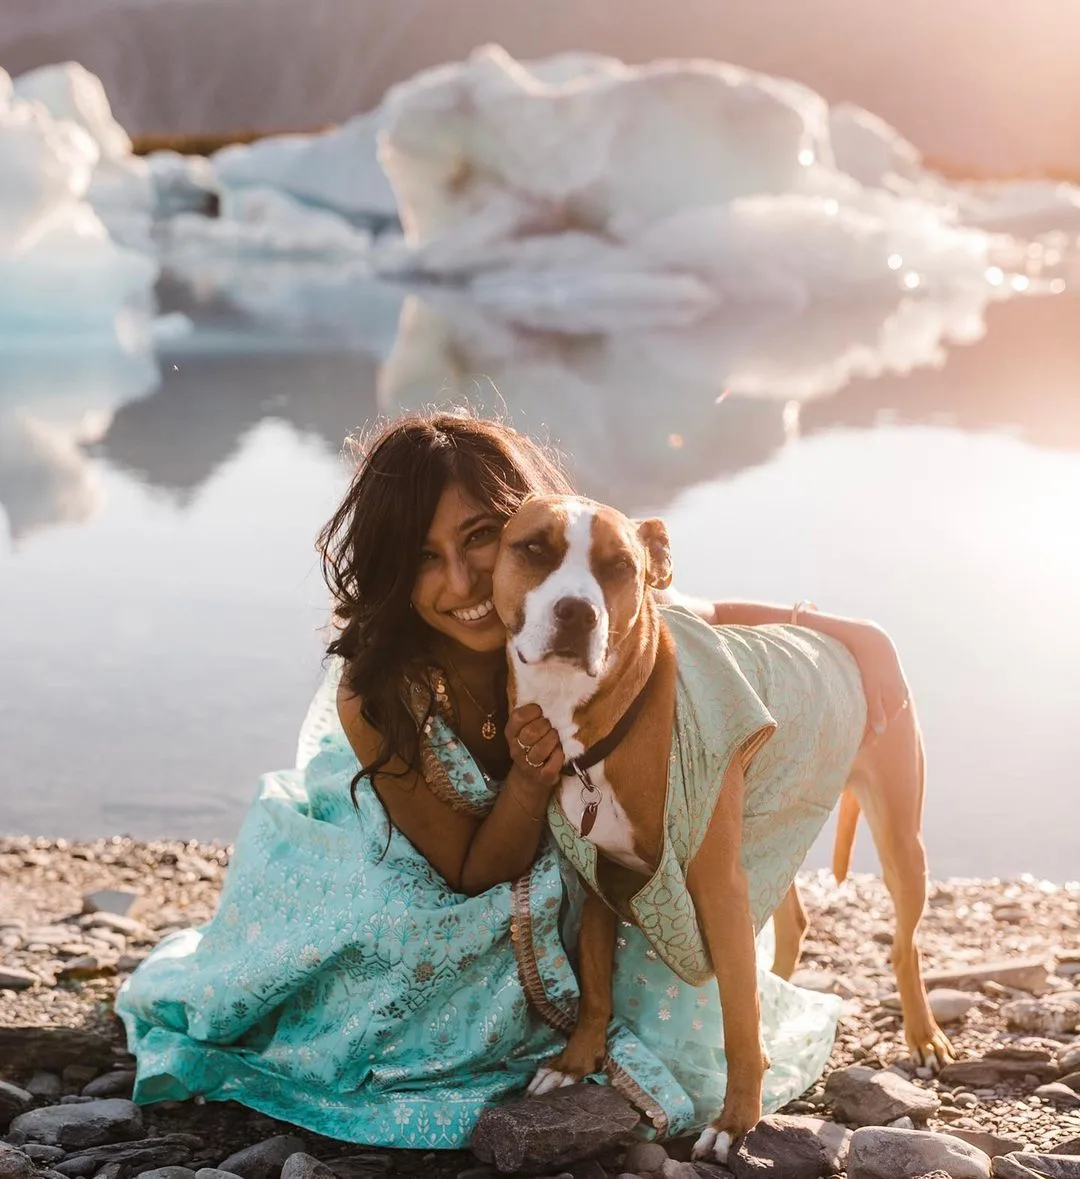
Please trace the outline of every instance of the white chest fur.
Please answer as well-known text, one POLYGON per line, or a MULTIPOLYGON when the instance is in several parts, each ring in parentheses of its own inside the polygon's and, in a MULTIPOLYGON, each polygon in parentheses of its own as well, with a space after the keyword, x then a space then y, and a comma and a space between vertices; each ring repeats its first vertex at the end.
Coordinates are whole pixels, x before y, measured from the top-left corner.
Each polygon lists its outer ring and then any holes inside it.
MULTIPOLYGON (((601 793, 594 823, 586 838, 613 861, 639 872, 649 873, 649 867, 635 852, 632 827, 604 772, 604 761, 588 769, 589 777, 601 793)), ((559 790, 560 805, 569 822, 579 831, 586 801, 580 779, 574 775, 563 778, 559 790)), ((588 796, 595 800, 596 795, 588 791, 588 796)))
MULTIPOLYGON (((546 663, 528 665, 515 658, 516 704, 536 702, 559 735, 565 757, 570 760, 584 752, 574 720, 575 711, 594 694, 597 688, 597 680, 583 671, 546 663)), ((604 762, 589 768, 589 776, 601 793, 594 825, 586 838, 611 859, 636 871, 649 872, 648 866, 635 854, 632 827, 604 772, 604 762)), ((564 777, 557 789, 560 804, 569 821, 580 831, 584 804, 581 779, 574 775, 564 777)))

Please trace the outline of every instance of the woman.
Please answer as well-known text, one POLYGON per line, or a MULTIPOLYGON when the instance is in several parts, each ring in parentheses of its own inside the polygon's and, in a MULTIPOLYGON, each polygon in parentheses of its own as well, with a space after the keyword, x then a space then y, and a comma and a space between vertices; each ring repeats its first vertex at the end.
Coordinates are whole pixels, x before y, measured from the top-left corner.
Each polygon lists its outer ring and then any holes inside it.
MULTIPOLYGON (((238 840, 217 914, 207 926, 167 938, 123 987, 116 1003, 138 1061, 137 1100, 228 1098, 334 1138, 408 1148, 461 1147, 485 1104, 523 1089, 539 1065, 560 1050, 577 994, 571 958, 581 886, 545 836, 544 814, 563 761, 557 736, 534 704, 506 716, 504 630, 491 606, 491 577, 502 524, 529 493, 570 491, 566 477, 545 450, 506 426, 453 413, 405 417, 386 427, 363 453, 352 486, 319 539, 336 619, 329 672, 304 724, 296 768, 265 776, 238 840)), ((622 926, 618 944, 607 1076, 642 1109, 659 1135, 675 1135, 695 1129, 722 1104, 725 1070, 716 983, 691 988, 671 973, 633 927, 622 926)), ((760 969, 764 1036, 773 1064, 766 1081, 766 1108, 782 1105, 817 1079, 831 1049, 838 1001, 793 987, 760 969)), ((874 626, 813 614, 798 619, 844 640, 858 662, 878 729, 907 696, 889 639, 874 626)), ((714 623, 788 621, 790 612, 750 603, 699 606, 714 623)))

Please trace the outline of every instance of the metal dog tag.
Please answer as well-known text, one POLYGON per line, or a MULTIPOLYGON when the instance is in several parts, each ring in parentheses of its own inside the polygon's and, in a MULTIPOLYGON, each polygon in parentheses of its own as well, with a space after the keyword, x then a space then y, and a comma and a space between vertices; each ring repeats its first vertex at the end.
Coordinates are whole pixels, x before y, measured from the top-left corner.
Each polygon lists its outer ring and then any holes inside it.
POLYGON ((582 815, 580 826, 580 833, 582 837, 587 837, 592 829, 595 822, 599 804, 596 800, 586 804, 582 815))

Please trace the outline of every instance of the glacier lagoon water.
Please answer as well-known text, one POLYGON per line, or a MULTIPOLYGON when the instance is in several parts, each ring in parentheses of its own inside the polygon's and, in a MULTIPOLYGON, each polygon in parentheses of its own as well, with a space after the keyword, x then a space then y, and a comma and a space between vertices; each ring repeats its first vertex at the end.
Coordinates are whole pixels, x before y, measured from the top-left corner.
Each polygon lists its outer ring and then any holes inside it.
MULTIPOLYGON (((390 294, 355 305, 328 331, 324 318, 302 330, 212 306, 190 339, 162 345, 149 361, 62 350, 0 362, 0 500, 10 539, 0 543, 0 744, 3 753, 1 830, 72 837, 117 834, 232 839, 262 771, 291 764, 298 725, 318 679, 326 608, 313 541, 349 474, 339 452, 346 433, 412 404, 464 397, 560 444, 584 491, 638 514, 663 514, 673 537, 677 585, 692 593, 783 602, 809 597, 828 610, 875 618, 895 636, 918 703, 930 758, 926 830, 933 874, 1077 876, 1075 831, 1080 683, 1080 301, 1065 295, 991 305, 983 339, 942 347, 934 364, 919 350, 908 373, 895 346, 887 365, 857 355, 864 332, 854 311, 792 333, 759 331, 753 356, 732 345, 754 336, 755 324, 728 321, 706 331, 569 336, 511 329, 390 294)), ((855 866, 876 865, 864 833, 855 866)))

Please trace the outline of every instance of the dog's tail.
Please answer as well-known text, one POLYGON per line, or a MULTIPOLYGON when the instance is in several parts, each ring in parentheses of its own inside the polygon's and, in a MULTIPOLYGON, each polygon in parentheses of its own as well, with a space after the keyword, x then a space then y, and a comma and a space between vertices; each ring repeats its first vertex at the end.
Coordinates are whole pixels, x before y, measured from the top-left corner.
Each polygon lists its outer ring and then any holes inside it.
POLYGON ((857 798, 851 789, 845 789, 841 796, 833 854, 832 867, 835 880, 839 883, 846 879, 849 870, 860 809, 857 798))

